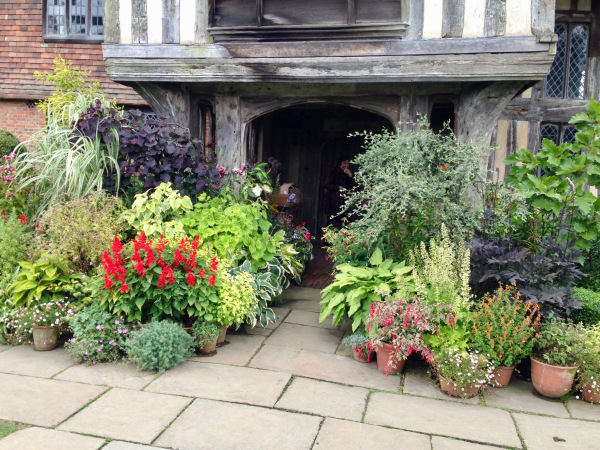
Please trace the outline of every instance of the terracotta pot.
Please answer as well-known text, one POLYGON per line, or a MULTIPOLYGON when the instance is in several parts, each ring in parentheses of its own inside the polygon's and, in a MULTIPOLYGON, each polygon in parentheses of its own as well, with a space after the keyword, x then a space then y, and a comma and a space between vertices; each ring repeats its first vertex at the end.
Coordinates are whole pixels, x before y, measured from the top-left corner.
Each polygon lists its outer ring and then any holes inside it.
POLYGON ((392 345, 387 343, 382 342, 380 346, 376 348, 377 356, 377 366, 380 371, 387 374, 396 374, 402 371, 406 361, 405 359, 399 360, 395 360, 397 359, 389 354, 392 350, 392 345), (391 357, 390 365, 388 367, 388 360, 389 362, 391 357))
POLYGON ((58 337, 58 328, 54 326, 33 326, 33 332, 34 350, 39 351, 48 351, 52 350, 56 348, 58 337))
POLYGON ((479 391, 479 388, 469 385, 468 384, 464 391, 463 391, 455 385, 455 383, 451 381, 446 379, 438 373, 439 382, 442 391, 448 395, 455 397, 467 398, 471 398, 477 395, 479 391))
POLYGON ((533 385, 538 392, 546 397, 555 398, 561 397, 570 391, 572 387, 577 369, 577 366, 569 367, 556 366, 547 364, 530 357, 531 361, 531 376, 533 385))
POLYGON ((510 382, 512 375, 516 365, 510 366, 500 366, 495 369, 494 377, 494 382, 495 382, 494 386, 498 388, 503 388, 507 387, 510 382))
POLYGON ((595 404, 600 404, 600 387, 593 388, 589 385, 586 385, 582 387, 582 393, 584 401, 595 404))
POLYGON ((374 360, 374 358, 375 352, 367 350, 369 349, 365 347, 355 347, 353 350, 353 356, 356 361, 363 363, 368 363, 374 360))
POLYGON ((206 344, 203 346, 202 346, 200 350, 202 354, 208 355, 216 352, 217 343, 215 340, 214 342, 206 344))
POLYGON ((225 341, 227 329, 227 327, 226 325, 222 325, 221 328, 222 330, 217 339, 216 346, 219 347, 223 345, 225 341))
POLYGON ((295 205, 297 202, 297 196, 296 196, 290 200, 290 194, 268 194, 268 200, 270 204, 281 207, 287 207, 295 205))

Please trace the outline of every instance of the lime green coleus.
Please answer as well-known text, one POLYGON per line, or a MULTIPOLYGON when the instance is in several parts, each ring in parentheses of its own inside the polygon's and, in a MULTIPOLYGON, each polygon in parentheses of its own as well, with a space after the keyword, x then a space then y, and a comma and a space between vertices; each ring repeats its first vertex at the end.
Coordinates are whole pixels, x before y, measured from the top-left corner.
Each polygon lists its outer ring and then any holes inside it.
POLYGON ((352 328, 354 332, 361 325, 369 313, 371 305, 374 301, 384 300, 388 295, 395 293, 399 296, 407 296, 415 292, 415 287, 411 275, 412 267, 406 266, 404 262, 396 263, 391 259, 382 260, 382 251, 378 247, 369 260, 369 266, 363 267, 356 267, 349 264, 339 264, 333 283, 321 292, 322 300, 319 321, 323 322, 328 316, 332 315, 332 323, 337 326, 346 318, 352 319, 352 328))

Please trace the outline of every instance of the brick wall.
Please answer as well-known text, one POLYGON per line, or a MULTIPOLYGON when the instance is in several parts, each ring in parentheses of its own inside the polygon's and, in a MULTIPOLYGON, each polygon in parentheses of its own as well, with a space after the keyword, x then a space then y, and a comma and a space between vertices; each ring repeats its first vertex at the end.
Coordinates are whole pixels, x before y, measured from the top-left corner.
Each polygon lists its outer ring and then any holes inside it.
POLYGON ((11 100, 0 100, 0 129, 4 129, 9 131, 22 141, 29 139, 44 123, 44 114, 36 107, 30 108, 27 101, 11 100))
POLYGON ((51 71, 53 60, 59 55, 72 61, 74 65, 89 70, 92 78, 99 80, 110 97, 116 97, 120 104, 145 104, 133 89, 110 81, 107 77, 102 55, 101 43, 58 43, 44 42, 42 34, 42 14, 43 0, 1 0, 0 5, 0 100, 12 99, 29 100, 36 100, 47 97, 51 92, 51 87, 35 81, 33 74, 36 70, 51 71))

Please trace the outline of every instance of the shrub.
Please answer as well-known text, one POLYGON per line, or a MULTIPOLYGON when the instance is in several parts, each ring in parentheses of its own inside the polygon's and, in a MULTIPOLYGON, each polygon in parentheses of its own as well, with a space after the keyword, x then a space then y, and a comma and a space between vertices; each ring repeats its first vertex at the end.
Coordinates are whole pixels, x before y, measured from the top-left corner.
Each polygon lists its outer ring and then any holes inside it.
MULTIPOLYGON (((255 281, 251 272, 241 271, 237 273, 233 272, 225 272, 219 289, 219 301, 215 304, 216 314, 216 322, 222 325, 229 326, 233 324, 240 324, 250 317, 255 310, 259 301, 254 290, 255 281)), ((272 317, 274 320, 274 315, 271 310, 272 317)))
POLYGON ((32 237, 29 227, 24 216, 18 218, 15 212, 8 214, 2 211, 0 221, 0 292, 5 293, 7 287, 14 278, 19 267, 19 261, 26 261, 32 237))
POLYGON ((82 273, 86 273, 99 264, 104 250, 109 247, 115 236, 121 232, 123 227, 115 219, 115 213, 120 204, 118 199, 105 193, 96 193, 83 199, 74 200, 55 204, 43 214, 37 223, 42 231, 38 236, 37 241, 41 250, 66 261, 71 269, 82 273))
POLYGON ((583 352, 584 346, 582 336, 585 328, 580 324, 575 324, 570 321, 564 322, 558 320, 552 316, 542 325, 536 345, 536 351, 535 356, 543 362, 553 365, 562 366, 571 366, 576 365, 579 355, 583 352))
POLYGON ((9 154, 14 152, 15 148, 20 144, 20 140, 10 132, 6 130, 0 130, 0 156, 5 156, 9 154))
POLYGON ((138 370, 150 370, 162 372, 178 365, 194 354, 193 350, 195 346, 194 338, 185 331, 181 325, 168 321, 154 321, 145 325, 138 331, 132 332, 129 340, 126 345, 127 357, 138 366, 138 370))
POLYGON ((193 326, 192 333, 195 337, 199 346, 202 347, 209 344, 216 342, 217 339, 221 332, 221 327, 214 323, 202 321, 196 321, 193 326))
POLYGON ((600 323, 600 293, 584 288, 573 288, 573 299, 581 303, 582 304, 581 309, 572 309, 569 318, 577 323, 578 322, 582 322, 586 327, 595 325, 600 323))
POLYGON ((77 363, 94 364, 98 362, 108 362, 117 360, 120 356, 129 333, 129 327, 123 323, 123 318, 114 316, 105 310, 96 302, 80 310, 69 324, 74 336, 65 345, 66 351, 77 363))

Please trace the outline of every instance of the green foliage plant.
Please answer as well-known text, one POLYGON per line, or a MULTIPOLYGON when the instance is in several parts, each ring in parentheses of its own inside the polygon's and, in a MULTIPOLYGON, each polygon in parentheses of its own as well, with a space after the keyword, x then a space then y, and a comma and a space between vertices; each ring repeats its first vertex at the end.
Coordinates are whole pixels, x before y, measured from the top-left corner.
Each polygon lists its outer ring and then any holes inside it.
POLYGON ((543 323, 536 344, 536 350, 533 357, 545 363, 558 366, 576 366, 578 355, 582 354, 583 348, 582 335, 584 331, 583 324, 575 324, 570 321, 560 321, 551 315, 547 321, 543 323))
POLYGON ((250 262, 254 271, 264 267, 277 253, 277 249, 283 238, 284 232, 280 231, 270 234, 271 224, 268 219, 266 204, 260 200, 244 202, 239 202, 233 194, 226 192, 217 197, 209 198, 205 193, 200 196, 192 211, 187 212, 182 220, 185 232, 189 235, 199 236, 204 243, 208 243, 221 259, 232 259, 236 262, 241 262, 247 258, 250 262))
POLYGON ((600 324, 596 324, 592 326, 584 329, 579 338, 579 343, 582 349, 580 353, 576 355, 577 363, 578 367, 576 387, 582 390, 586 390, 588 394, 597 396, 600 392, 600 324))
POLYGON ((585 326, 591 326, 600 323, 600 293, 589 289, 581 288, 573 288, 573 299, 581 303, 582 304, 581 309, 572 309, 569 318, 577 323, 580 322, 585 326))
MULTIPOLYGON (((216 322, 220 324, 228 327, 234 324, 240 324, 248 320, 255 321, 251 317, 256 309, 259 302, 254 289, 255 283, 253 275, 249 272, 245 271, 235 272, 222 272, 223 277, 219 289, 219 300, 216 306, 216 322)), ((271 310, 272 318, 274 321, 274 315, 271 310)))
POLYGON ((473 317, 472 332, 472 347, 484 354, 497 366, 513 366, 532 354, 540 320, 539 305, 534 305, 530 302, 524 303, 515 285, 504 286, 500 285, 492 296, 486 295, 481 303, 479 303, 473 317))
POLYGON ((167 239, 179 239, 185 235, 183 224, 180 219, 186 212, 192 210, 193 205, 189 197, 180 195, 178 191, 173 189, 171 183, 162 183, 153 190, 136 195, 133 203, 130 209, 122 212, 120 220, 128 224, 136 233, 143 232, 149 239, 156 239, 162 235, 167 239))
POLYGON ((69 326, 73 332, 73 337, 65 343, 66 352, 77 362, 89 365, 94 365, 99 362, 109 362, 118 360, 124 350, 125 343, 129 333, 129 326, 125 324, 122 317, 115 316, 108 312, 98 303, 92 303, 79 311, 69 322, 69 326))
POLYGON ((524 148, 504 160, 506 164, 511 164, 510 172, 506 179, 507 184, 515 188, 537 212, 541 229, 539 234, 559 236, 564 240, 570 240, 569 232, 565 232, 564 225, 567 219, 571 219, 578 247, 586 252, 600 233, 600 201, 587 187, 600 187, 600 105, 591 99, 587 106, 587 112, 575 115, 568 123, 575 125, 577 132, 573 143, 566 142, 558 146, 548 139, 543 140, 541 150, 535 154, 524 148), (565 211, 564 205, 569 205, 569 209, 565 211))
POLYGON ((333 283, 321 291, 321 306, 319 319, 320 323, 332 314, 332 325, 340 325, 344 319, 350 319, 352 323, 352 330, 356 331, 368 316, 373 302, 383 300, 394 291, 401 297, 409 296, 414 290, 411 274, 412 267, 406 266, 404 262, 396 263, 391 259, 383 260, 382 251, 378 248, 369 259, 369 266, 363 267, 355 267, 347 263, 337 266, 333 283))
POLYGON ((59 300, 65 297, 68 292, 69 287, 81 280, 81 275, 77 274, 72 274, 69 270, 67 264, 63 261, 57 258, 43 256, 40 259, 32 263, 24 261, 18 262, 21 268, 13 283, 7 288, 12 302, 15 307, 24 306, 28 307, 36 304, 59 300))
POLYGON ((441 376, 454 385, 455 389, 464 397, 468 396, 467 389, 471 387, 481 389, 489 385, 493 385, 495 376, 495 368, 491 362, 482 354, 477 351, 461 351, 451 348, 447 348, 440 353, 436 359, 436 367, 440 376, 441 376))
POLYGON ((355 227, 372 233, 371 244, 381 240, 389 242, 389 254, 396 260, 407 259, 409 250, 422 241, 426 241, 438 233, 440 222, 452 230, 454 236, 463 236, 471 233, 480 216, 480 208, 472 206, 471 196, 475 193, 475 187, 478 181, 479 161, 482 150, 470 144, 459 142, 452 132, 448 135, 438 134, 430 129, 426 120, 422 118, 416 125, 414 131, 385 132, 379 134, 358 133, 365 141, 365 152, 352 161, 359 166, 354 176, 358 187, 347 194, 344 208, 351 210, 358 218, 355 222, 355 227))
POLYGON ((36 241, 38 248, 67 262, 71 269, 80 273, 88 273, 95 267, 99 265, 104 250, 109 247, 115 236, 120 234, 124 226, 116 221, 116 213, 120 206, 120 202, 117 198, 103 192, 91 194, 87 197, 62 203, 56 203, 43 213, 38 223, 39 229, 43 231, 38 234, 36 241))
POLYGON ((2 212, 0 218, 0 292, 6 294, 6 289, 12 282, 18 271, 20 261, 24 261, 28 260, 29 249, 32 241, 32 236, 31 229, 23 215, 20 220, 14 211, 9 214, 2 212))
POLYGON ((201 321, 196 321, 192 328, 192 333, 196 338, 197 342, 200 347, 216 342, 218 337, 222 330, 220 326, 216 324, 211 322, 201 321))
POLYGON ((0 156, 6 156, 14 152, 16 147, 20 144, 20 140, 18 138, 8 131, 0 128, 0 156))
POLYGON ((275 321, 275 314, 270 306, 274 299, 281 294, 282 290, 276 279, 275 280, 270 271, 262 271, 257 273, 253 273, 249 261, 246 260, 242 265, 232 269, 232 273, 237 274, 244 272, 248 273, 251 277, 252 289, 255 296, 256 306, 254 310, 247 315, 246 322, 253 327, 259 324, 264 327, 275 321))
POLYGON ((364 330, 360 330, 344 337, 341 342, 342 344, 351 349, 355 349, 362 346, 366 344, 369 340, 368 334, 364 330))
POLYGON ((332 226, 329 226, 323 229, 324 232, 323 239, 328 245, 326 249, 328 256, 334 263, 334 267, 346 263, 356 266, 366 266, 373 251, 377 248, 384 250, 386 249, 377 243, 373 244, 376 234, 367 227, 353 223, 345 223, 343 228, 339 230, 332 226))
POLYGON ((162 321, 153 321, 142 326, 141 330, 132 332, 126 344, 126 351, 128 359, 137 365, 138 370, 142 370, 163 372, 186 361, 188 357, 193 356, 195 344, 194 338, 184 330, 180 324, 164 320, 162 321))

